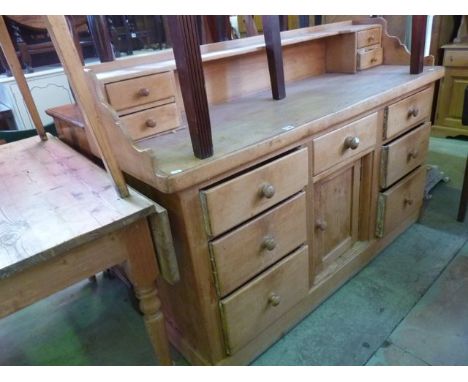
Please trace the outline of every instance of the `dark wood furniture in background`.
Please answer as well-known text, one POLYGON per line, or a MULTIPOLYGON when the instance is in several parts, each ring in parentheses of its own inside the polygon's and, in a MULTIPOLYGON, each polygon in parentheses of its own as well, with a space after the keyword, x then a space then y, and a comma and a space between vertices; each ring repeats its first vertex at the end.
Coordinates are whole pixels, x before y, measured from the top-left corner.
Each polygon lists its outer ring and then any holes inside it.
MULTIPOLYGON (((23 68, 28 72, 32 72, 34 66, 45 65, 58 62, 54 47, 48 35, 43 16, 32 16, 5 16, 5 20, 11 35, 21 63, 23 68), (37 56, 38 63, 34 65, 33 60, 37 56)), ((85 16, 67 16, 67 20, 72 31, 79 54, 83 57, 94 56, 94 45, 89 32, 85 16)))
POLYGON ((11 109, 6 106, 2 103, 0 101, 0 130, 16 130, 16 125, 11 109))

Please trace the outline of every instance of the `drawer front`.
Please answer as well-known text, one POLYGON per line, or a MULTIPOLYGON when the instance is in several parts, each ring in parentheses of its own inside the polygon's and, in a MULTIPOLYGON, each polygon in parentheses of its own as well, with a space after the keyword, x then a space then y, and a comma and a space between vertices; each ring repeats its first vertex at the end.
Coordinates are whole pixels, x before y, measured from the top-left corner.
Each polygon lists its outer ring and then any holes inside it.
POLYGON ((377 223, 376 232, 376 237, 382 237, 397 227, 402 221, 421 208, 423 200, 424 189, 427 172, 426 166, 424 165, 410 174, 388 190, 379 194, 377 223))
POLYGON ((146 104, 175 96, 175 89, 172 72, 165 72, 152 75, 134 78, 118 82, 112 83, 106 85, 106 90, 109 102, 114 108, 118 111, 146 104))
POLYGON ((308 294, 308 253, 307 246, 304 246, 272 267, 255 279, 225 299, 221 300, 220 305, 225 328, 227 351, 231 353, 243 346, 269 325, 284 314, 308 294))
POLYGON ((389 106, 387 110, 387 122, 384 131, 385 139, 390 138, 410 127, 429 119, 431 111, 433 96, 433 89, 432 87, 404 99, 389 106))
POLYGON ((428 148, 431 123, 426 123, 393 142, 387 145, 382 148, 381 163, 381 176, 380 181, 382 188, 387 188, 408 173, 424 162, 428 148))
POLYGON ((357 47, 358 49, 372 45, 379 44, 381 43, 381 29, 379 28, 375 28, 367 30, 361 31, 357 33, 357 47))
POLYGON ((468 67, 468 50, 446 50, 444 54, 444 56, 443 65, 447 67, 468 67))
POLYGON ((201 192, 201 198, 205 219, 207 233, 212 236, 218 235, 252 217, 283 200, 304 188, 308 181, 308 162, 307 149, 303 148, 259 167, 228 181, 201 192))
POLYGON ((349 158, 356 156, 360 153, 370 148, 376 144, 378 121, 377 112, 336 130, 321 136, 313 140, 314 174, 315 175, 349 158))
POLYGON ((172 103, 120 117, 124 121, 125 127, 133 140, 137 140, 178 127, 180 124, 179 114, 175 103, 172 103))
POLYGON ((298 247, 306 241, 306 208, 305 193, 301 192, 300 194, 235 230, 210 243, 210 248, 217 277, 219 293, 223 297, 275 262, 298 247))
POLYGON ((380 46, 378 47, 373 47, 363 48, 357 51, 357 70, 361 70, 376 66, 382 64, 383 60, 383 50, 380 46))

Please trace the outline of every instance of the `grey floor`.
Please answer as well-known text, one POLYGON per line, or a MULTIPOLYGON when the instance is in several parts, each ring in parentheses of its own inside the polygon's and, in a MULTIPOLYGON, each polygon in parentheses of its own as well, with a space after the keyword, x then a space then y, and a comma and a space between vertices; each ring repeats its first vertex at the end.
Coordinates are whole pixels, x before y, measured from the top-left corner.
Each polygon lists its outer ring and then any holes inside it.
MULTIPOLYGON (((468 150, 468 142, 432 138, 428 163, 439 165, 452 180, 448 183, 441 183, 432 191, 433 198, 427 203, 421 221, 411 227, 366 267, 251 364, 256 365, 468 365, 468 237, 468 223, 459 223, 455 220, 465 161, 468 150)), ((99 276, 97 285, 85 281, 5 318, 0 321, 0 365, 156 365, 141 318, 132 307, 127 290, 118 280, 112 280, 99 276)), ((174 352, 177 364, 185 364, 184 359, 174 352)))

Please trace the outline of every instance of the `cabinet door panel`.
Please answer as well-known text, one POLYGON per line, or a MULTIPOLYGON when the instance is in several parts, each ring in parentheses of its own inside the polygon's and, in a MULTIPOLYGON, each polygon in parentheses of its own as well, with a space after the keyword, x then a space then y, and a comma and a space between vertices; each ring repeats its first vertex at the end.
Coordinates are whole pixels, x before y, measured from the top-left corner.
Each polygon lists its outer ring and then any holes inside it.
POLYGON ((350 165, 343 168, 326 178, 316 184, 314 193, 315 225, 315 253, 317 257, 317 271, 319 272, 324 270, 335 260, 350 248, 357 239, 358 235, 359 199, 360 177, 360 160, 350 165))

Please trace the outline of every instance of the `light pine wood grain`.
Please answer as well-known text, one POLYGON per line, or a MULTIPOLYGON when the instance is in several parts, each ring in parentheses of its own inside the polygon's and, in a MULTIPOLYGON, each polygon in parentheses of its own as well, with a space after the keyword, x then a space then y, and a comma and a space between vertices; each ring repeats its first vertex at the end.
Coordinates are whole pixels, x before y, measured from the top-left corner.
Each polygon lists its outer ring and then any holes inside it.
POLYGON ((381 41, 381 38, 382 28, 380 27, 376 28, 374 28, 362 31, 357 32, 357 47, 358 49, 377 44, 380 45, 381 41))
POLYGON ((153 210, 152 203, 134 191, 127 199, 120 198, 113 189, 112 182, 103 170, 54 137, 50 136, 46 142, 41 142, 34 138, 30 138, 0 146, 0 230, 0 278, 7 277, 49 257, 60 255, 69 249, 93 240, 96 234, 110 232, 151 214, 153 210))
POLYGON ((302 149, 271 162, 212 188, 202 191, 201 195, 204 211, 207 231, 211 236, 215 236, 261 212, 302 189, 307 183, 307 149, 302 149), (263 191, 264 187, 273 187, 273 194, 269 198, 263 191))
POLYGON ((210 250, 213 260, 220 295, 224 296, 249 279, 301 245, 306 241, 306 226, 305 195, 302 191, 300 194, 285 202, 235 230, 210 243, 210 250), (271 247, 266 247, 267 243, 271 247))
POLYGON ((427 172, 427 168, 423 165, 386 191, 379 194, 379 209, 377 227, 377 233, 378 237, 382 237, 398 228, 400 222, 415 212, 419 211, 423 201, 424 188, 427 172))
POLYGON ((358 240, 359 227, 360 201, 361 161, 357 160, 354 164, 346 166, 314 186, 314 193, 315 197, 314 204, 315 208, 314 215, 315 220, 314 229, 314 254, 317 260, 317 273, 325 271, 344 253, 358 240))
POLYGON ((314 174, 316 175, 325 170, 349 158, 357 156, 375 145, 376 141, 377 123, 378 122, 377 113, 373 113, 350 124, 318 137, 313 140, 314 152, 314 174), (346 147, 346 139, 355 137, 359 139, 359 145, 354 149, 346 147))
POLYGON ((110 83, 105 85, 106 92, 111 106, 117 111, 122 112, 126 109, 173 97, 175 94, 174 75, 172 71, 145 76, 139 76, 128 80, 110 83))
POLYGON ((428 148, 431 125, 429 121, 421 126, 411 131, 400 138, 386 145, 382 148, 381 178, 381 187, 386 188, 423 163, 425 160, 428 148))
POLYGON ((231 353, 251 340, 256 334, 264 329, 296 304, 307 295, 308 287, 308 257, 307 246, 301 248, 269 269, 257 278, 221 301, 222 315, 227 336, 226 341, 227 349, 231 353), (271 300, 273 295, 279 298, 277 305, 271 300))
POLYGON ((127 129, 130 136, 133 140, 138 140, 179 127, 180 122, 180 118, 178 109, 175 103, 170 103, 168 104, 141 111, 121 117, 124 122, 124 125, 127 129))
POLYGON ((363 70, 375 66, 382 64, 383 60, 383 52, 382 47, 378 46, 374 47, 363 48, 357 51, 357 66, 358 70, 363 70))
POLYGON ((389 106, 388 107, 388 116, 385 131, 385 138, 388 139, 396 136, 403 131, 424 121, 430 118, 432 107, 433 94, 434 88, 432 86, 424 90, 404 99, 389 106))

